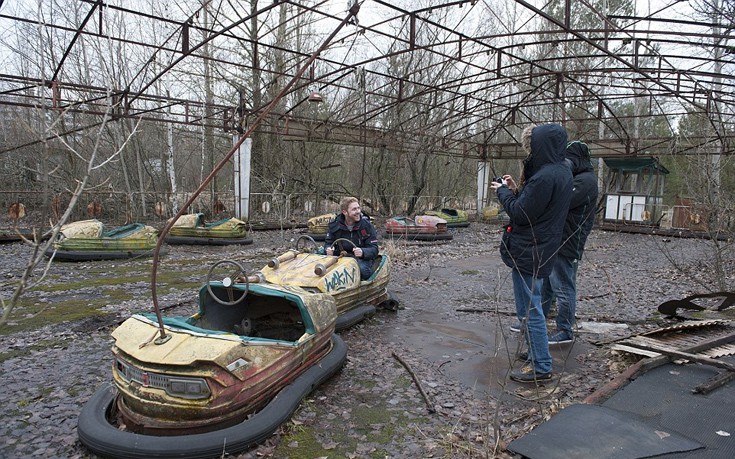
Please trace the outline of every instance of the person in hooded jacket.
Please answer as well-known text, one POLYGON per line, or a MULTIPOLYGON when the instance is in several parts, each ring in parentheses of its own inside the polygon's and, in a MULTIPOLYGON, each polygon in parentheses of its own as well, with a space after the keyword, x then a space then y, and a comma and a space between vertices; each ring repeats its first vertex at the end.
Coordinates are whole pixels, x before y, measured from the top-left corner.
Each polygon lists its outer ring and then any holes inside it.
POLYGON ((522 135, 522 146, 529 154, 523 162, 521 186, 517 186, 511 175, 504 175, 501 182, 492 182, 491 187, 511 220, 503 233, 500 249, 501 259, 511 269, 517 317, 525 329, 524 335, 529 347, 526 364, 519 370, 512 371, 510 377, 517 382, 533 382, 552 378, 552 360, 549 350, 545 317, 542 310, 541 295, 544 279, 550 275, 561 242, 563 229, 572 194, 572 175, 569 167, 565 162, 564 154, 568 138, 565 130, 560 124, 544 124, 526 128, 522 135))
POLYGON ((372 265, 379 252, 377 233, 367 216, 363 215, 358 199, 354 197, 344 197, 340 203, 341 213, 329 223, 328 230, 325 240, 325 251, 327 255, 339 255, 343 251, 349 256, 355 257, 359 267, 362 281, 368 279, 372 274, 372 265), (354 245, 339 242, 335 245, 335 241, 341 238, 349 239, 354 245))
POLYGON ((549 314, 552 300, 555 296, 558 310, 556 318, 556 331, 549 336, 549 344, 552 345, 572 342, 574 338, 573 330, 576 308, 576 276, 579 262, 582 257, 587 239, 594 223, 598 193, 597 178, 594 171, 588 146, 579 140, 567 144, 565 155, 566 160, 571 166, 573 177, 573 190, 569 210, 567 214, 562 237, 562 244, 552 270, 545 282, 542 294, 542 308, 546 318, 549 314))

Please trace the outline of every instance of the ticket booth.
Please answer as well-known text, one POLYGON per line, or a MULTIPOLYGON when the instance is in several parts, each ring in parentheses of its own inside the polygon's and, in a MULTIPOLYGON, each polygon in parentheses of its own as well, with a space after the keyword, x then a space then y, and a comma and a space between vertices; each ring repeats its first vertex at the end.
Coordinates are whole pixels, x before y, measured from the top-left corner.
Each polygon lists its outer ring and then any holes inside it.
POLYGON ((603 222, 618 223, 657 224, 661 218, 663 209, 664 176, 670 172, 655 158, 631 157, 629 158, 605 158, 606 173, 604 179, 604 193, 605 205, 603 222))

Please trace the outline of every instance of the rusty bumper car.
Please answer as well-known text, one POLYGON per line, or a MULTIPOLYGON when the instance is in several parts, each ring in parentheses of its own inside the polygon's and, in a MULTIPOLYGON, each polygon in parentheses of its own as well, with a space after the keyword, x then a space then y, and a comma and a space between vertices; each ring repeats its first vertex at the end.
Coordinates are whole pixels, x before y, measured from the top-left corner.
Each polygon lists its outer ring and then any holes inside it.
POLYGON ((246 223, 236 218, 228 218, 209 223, 205 223, 204 218, 204 214, 200 213, 184 215, 176 221, 169 231, 165 239, 168 244, 177 245, 244 245, 253 243, 253 239, 249 235, 246 223))
POLYGON ((307 235, 316 241, 324 241, 328 230, 329 223, 336 218, 338 214, 333 213, 329 213, 310 218, 307 222, 308 231, 307 235))
POLYGON ((412 219, 408 217, 393 217, 386 220, 383 236, 387 238, 417 241, 431 241, 450 240, 454 237, 448 230, 446 220, 439 217, 428 215, 420 215, 412 219))
POLYGON ((346 345, 335 333, 336 309, 334 298, 330 294, 312 292, 298 287, 248 283, 239 264, 230 260, 215 263, 199 293, 199 312, 191 317, 163 317, 165 333, 158 337, 159 325, 155 314, 135 314, 114 330, 112 381, 99 388, 82 410, 78 423, 78 435, 83 444, 99 455, 122 458, 217 457, 241 451, 266 438, 290 417, 304 397, 341 368, 346 358, 346 345), (221 281, 214 281, 214 271, 224 269, 229 273, 221 281))
POLYGON ((425 212, 426 215, 435 216, 445 220, 448 228, 458 228, 467 227, 471 224, 468 219, 468 215, 466 211, 460 209, 450 208, 443 208, 438 210, 429 210, 425 212))
MULTIPOLYGON (((309 236, 301 236, 296 243, 296 248, 288 251, 273 259, 252 277, 252 281, 302 288, 311 291, 329 294, 335 299, 337 312, 336 331, 343 330, 363 320, 376 312, 377 307, 393 311, 398 310, 398 302, 387 290, 390 274, 390 259, 386 254, 380 253, 373 263, 373 274, 366 280, 361 280, 359 266, 354 258, 347 256, 325 256, 321 247, 309 236)), ((346 239, 338 239, 334 242, 348 249, 352 242, 346 239)))
POLYGON ((49 258, 60 261, 83 261, 121 259, 144 257, 152 256, 157 242, 158 232, 155 228, 139 223, 133 223, 105 231, 103 223, 95 219, 70 223, 63 226, 54 242, 44 255, 49 258))

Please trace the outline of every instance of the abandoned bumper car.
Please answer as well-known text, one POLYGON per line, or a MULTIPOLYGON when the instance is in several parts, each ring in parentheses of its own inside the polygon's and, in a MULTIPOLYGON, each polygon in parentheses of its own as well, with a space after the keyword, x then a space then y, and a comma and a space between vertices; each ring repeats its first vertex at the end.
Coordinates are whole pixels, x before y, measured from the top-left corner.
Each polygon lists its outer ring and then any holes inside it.
POLYGON ((335 219, 338 214, 332 213, 327 214, 319 215, 311 218, 307 220, 308 236, 309 236, 316 241, 325 241, 329 223, 335 219))
MULTIPOLYGON (((218 457, 243 450, 265 439, 290 417, 304 397, 341 368, 346 358, 346 345, 334 331, 362 320, 378 304, 389 309, 397 309, 397 302, 388 294, 389 258, 381 254, 372 278, 361 282, 357 263, 353 258, 318 255, 316 242, 302 235, 294 249, 274 258, 259 272, 249 275, 237 261, 221 260, 210 267, 206 284, 199 290, 199 312, 191 317, 160 317, 153 313, 133 315, 113 332, 113 381, 98 389, 79 415, 78 434, 81 442, 98 454, 120 458, 179 457, 218 457)), ((346 239, 334 243, 350 243, 346 239)))
POLYGON ((203 213, 196 213, 180 216, 170 229, 165 239, 168 244, 177 245, 245 245, 253 243, 253 239, 249 236, 246 223, 236 218, 228 218, 205 224, 203 213))
POLYGON ((139 223, 133 223, 105 231, 103 223, 94 219, 70 223, 62 226, 56 239, 44 255, 59 261, 83 261, 121 259, 153 256, 152 255, 157 243, 158 232, 155 228, 139 223))
POLYGON ((442 208, 438 210, 429 210, 425 212, 426 215, 435 216, 440 218, 446 220, 448 228, 459 228, 468 227, 470 224, 467 212, 461 209, 449 208, 442 208))
POLYGON ((420 241, 431 241, 452 240, 453 234, 448 232, 446 220, 436 216, 426 215, 419 215, 413 219, 406 217, 392 217, 385 221, 385 228, 384 237, 395 239, 402 239, 420 241))
MULTIPOLYGON (((373 273, 367 280, 361 280, 359 266, 354 258, 347 256, 328 256, 321 253, 322 249, 311 237, 304 235, 297 240, 296 247, 271 260, 257 275, 250 277, 255 281, 303 288, 308 291, 326 293, 334 296, 337 311, 336 330, 340 331, 357 323, 376 312, 377 307, 393 311, 398 309, 399 303, 387 290, 390 273, 390 259, 386 254, 380 253, 373 262, 373 273)), ((335 245, 348 249, 355 245, 350 240, 341 238, 334 241, 335 245)))

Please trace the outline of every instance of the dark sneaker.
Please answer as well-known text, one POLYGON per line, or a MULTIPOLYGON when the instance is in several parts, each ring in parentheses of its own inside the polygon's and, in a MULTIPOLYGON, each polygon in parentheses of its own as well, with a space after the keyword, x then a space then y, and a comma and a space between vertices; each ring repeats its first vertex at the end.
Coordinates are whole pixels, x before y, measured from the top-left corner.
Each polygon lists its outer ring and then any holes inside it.
POLYGON ((574 338, 572 334, 564 331, 558 331, 549 336, 548 341, 548 345, 557 345, 569 343, 573 342, 574 338))
POLYGON ((526 383, 534 383, 540 381, 550 380, 552 376, 552 372, 542 373, 536 372, 531 365, 524 365, 520 370, 512 371, 510 375, 511 379, 517 382, 526 383))
POLYGON ((510 326, 509 328, 511 332, 520 333, 521 331, 522 324, 520 322, 516 322, 511 325, 510 326))
POLYGON ((517 356, 517 360, 525 361, 529 361, 529 355, 528 351, 521 351, 517 356))

